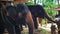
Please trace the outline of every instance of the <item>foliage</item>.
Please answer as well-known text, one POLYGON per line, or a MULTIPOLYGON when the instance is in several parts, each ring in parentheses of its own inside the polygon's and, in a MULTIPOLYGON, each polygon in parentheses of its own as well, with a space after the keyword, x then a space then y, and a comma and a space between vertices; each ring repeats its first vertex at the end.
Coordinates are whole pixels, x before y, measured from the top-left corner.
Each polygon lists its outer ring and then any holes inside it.
POLYGON ((57 11, 53 10, 58 6, 55 4, 54 5, 52 0, 49 1, 47 0, 45 4, 44 3, 45 9, 48 14, 49 15, 53 17, 55 17, 57 11))
POLYGON ((45 9, 48 15, 52 16, 53 18, 56 14, 57 12, 58 11, 54 10, 57 6, 54 4, 53 4, 46 6, 45 9))
POLYGON ((43 34, 51 34, 51 32, 49 32, 44 29, 40 28, 40 29, 42 33, 43 34))
POLYGON ((34 5, 33 1, 32 2, 28 2, 25 4, 30 5, 34 5))
POLYGON ((32 0, 28 0, 30 1, 26 2, 27 5, 34 5, 34 1, 32 0))

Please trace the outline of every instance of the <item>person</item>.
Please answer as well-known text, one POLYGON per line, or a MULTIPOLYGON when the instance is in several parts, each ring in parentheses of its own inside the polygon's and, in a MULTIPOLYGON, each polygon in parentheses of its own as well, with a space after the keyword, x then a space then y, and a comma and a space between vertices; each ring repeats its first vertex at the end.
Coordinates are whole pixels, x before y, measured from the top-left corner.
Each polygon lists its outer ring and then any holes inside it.
POLYGON ((56 31, 57 29, 55 25, 51 25, 51 34, 56 34, 56 31))
POLYGON ((60 34, 60 8, 56 8, 54 9, 58 11, 58 14, 56 15, 54 20, 57 21, 55 23, 57 24, 58 32, 58 34, 60 34))
POLYGON ((44 6, 38 5, 27 5, 32 14, 34 23, 35 29, 38 29, 37 17, 38 17, 40 21, 39 20, 40 24, 42 20, 44 18, 46 18, 51 21, 53 22, 55 21, 46 14, 48 13, 46 13, 44 8, 42 7, 44 6))

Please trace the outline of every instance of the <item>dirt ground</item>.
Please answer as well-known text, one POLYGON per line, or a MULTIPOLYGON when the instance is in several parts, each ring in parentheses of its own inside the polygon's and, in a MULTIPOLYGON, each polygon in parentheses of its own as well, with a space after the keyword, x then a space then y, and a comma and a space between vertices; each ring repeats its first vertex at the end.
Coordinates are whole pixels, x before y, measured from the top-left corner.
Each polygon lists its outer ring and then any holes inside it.
MULTIPOLYGON (((50 30, 51 25, 50 22, 49 24, 40 26, 38 26, 39 28, 39 30, 41 30, 41 31, 37 33, 36 31, 34 34, 51 34, 51 28, 50 30), (46 30, 46 31, 45 32, 45 30, 46 30), (41 28, 41 29, 40 29, 40 28, 41 28)), ((23 29, 22 34, 28 34, 28 28, 25 28, 24 26, 24 31, 23 29)), ((8 34, 8 32, 3 33, 6 34, 8 34)))

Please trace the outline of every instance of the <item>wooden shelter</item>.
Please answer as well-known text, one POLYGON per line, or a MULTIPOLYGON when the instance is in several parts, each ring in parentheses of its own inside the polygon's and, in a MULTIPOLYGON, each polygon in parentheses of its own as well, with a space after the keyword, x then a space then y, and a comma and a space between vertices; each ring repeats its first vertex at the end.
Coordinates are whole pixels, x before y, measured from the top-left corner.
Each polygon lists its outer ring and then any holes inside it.
MULTIPOLYGON (((21 3, 25 2, 28 2, 30 0, 14 0, 14 4, 17 4, 23 2, 21 3)), ((34 0, 34 5, 36 5, 36 0, 34 0)))
POLYGON ((28 0, 14 0, 14 4, 23 3, 28 2, 28 0))
POLYGON ((0 0, 1 1, 15 1, 13 0, 0 0))
POLYGON ((56 8, 54 9, 60 11, 60 8, 56 8))

